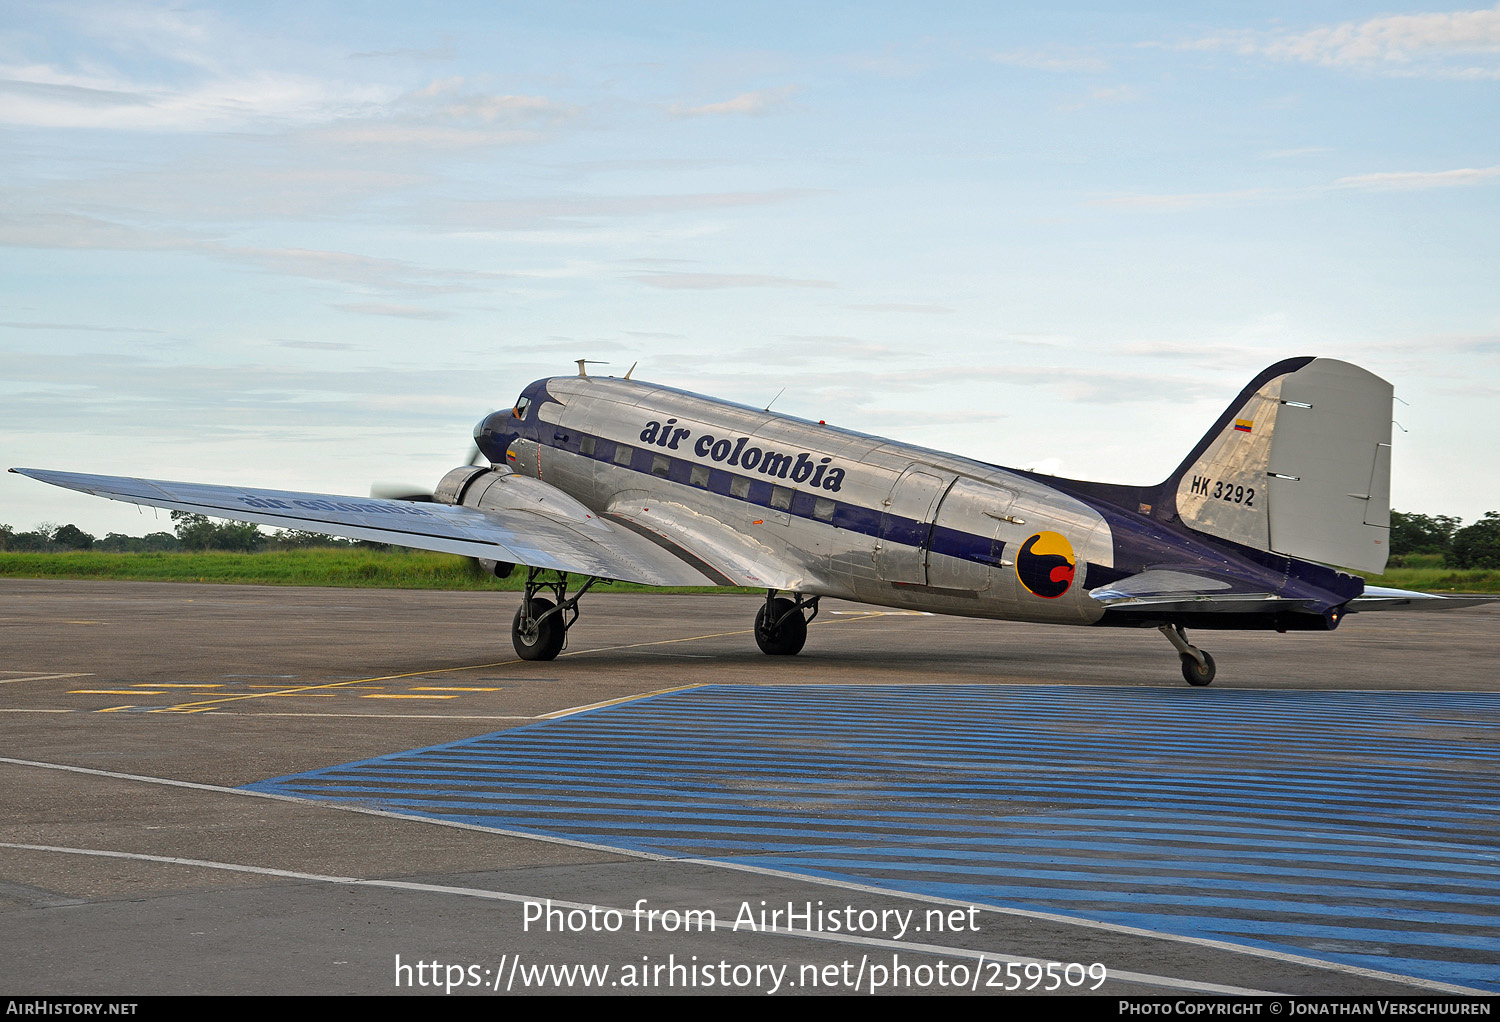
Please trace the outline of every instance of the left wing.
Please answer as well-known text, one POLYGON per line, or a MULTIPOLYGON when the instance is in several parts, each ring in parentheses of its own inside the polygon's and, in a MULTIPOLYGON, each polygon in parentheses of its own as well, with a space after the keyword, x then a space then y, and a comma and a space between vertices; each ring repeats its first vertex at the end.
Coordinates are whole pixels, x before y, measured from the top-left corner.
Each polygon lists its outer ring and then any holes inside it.
POLYGON ((466 556, 652 585, 714 586, 722 582, 668 550, 619 525, 604 520, 557 488, 528 479, 530 497, 506 507, 482 509, 455 505, 106 476, 13 467, 13 471, 55 485, 116 500, 277 527, 458 554, 466 556))

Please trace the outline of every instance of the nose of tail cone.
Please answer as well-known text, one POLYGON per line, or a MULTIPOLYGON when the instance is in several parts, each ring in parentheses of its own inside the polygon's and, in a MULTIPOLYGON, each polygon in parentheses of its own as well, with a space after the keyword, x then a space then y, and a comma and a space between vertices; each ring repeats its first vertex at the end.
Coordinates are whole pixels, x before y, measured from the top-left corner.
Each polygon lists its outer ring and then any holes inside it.
POLYGON ((492 464, 506 464, 506 452, 510 445, 520 434, 520 421, 516 419, 511 408, 492 412, 475 427, 474 439, 479 451, 487 457, 492 464))

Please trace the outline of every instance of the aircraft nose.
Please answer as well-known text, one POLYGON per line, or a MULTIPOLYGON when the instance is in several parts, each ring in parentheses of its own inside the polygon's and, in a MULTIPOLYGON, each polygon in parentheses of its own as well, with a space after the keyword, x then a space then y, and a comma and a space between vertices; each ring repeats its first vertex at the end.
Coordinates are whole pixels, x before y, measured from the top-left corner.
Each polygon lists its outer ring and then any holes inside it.
POLYGON ((474 429, 474 440, 480 451, 494 464, 506 464, 506 451, 519 434, 518 423, 509 408, 493 412, 487 416, 474 429))

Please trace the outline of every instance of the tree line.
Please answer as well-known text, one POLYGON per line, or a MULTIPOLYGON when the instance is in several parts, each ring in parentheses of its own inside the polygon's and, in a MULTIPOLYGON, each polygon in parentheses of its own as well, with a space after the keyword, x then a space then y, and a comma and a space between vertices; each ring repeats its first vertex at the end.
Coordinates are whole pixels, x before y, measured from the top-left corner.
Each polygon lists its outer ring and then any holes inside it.
POLYGON ((1464 528, 1458 517, 1402 513, 1393 511, 1391 517, 1390 552, 1394 559, 1416 554, 1441 555, 1445 567, 1461 569, 1500 568, 1500 513, 1489 511, 1481 519, 1464 528))
POLYGON ((72 524, 59 526, 45 522, 26 532, 17 532, 10 525, 0 524, 0 552, 59 552, 71 550, 88 550, 113 553, 230 551, 235 552, 253 552, 315 548, 389 549, 387 544, 349 540, 301 530, 280 530, 267 534, 254 524, 212 520, 202 515, 173 510, 174 532, 159 531, 136 537, 112 531, 101 540, 72 524))

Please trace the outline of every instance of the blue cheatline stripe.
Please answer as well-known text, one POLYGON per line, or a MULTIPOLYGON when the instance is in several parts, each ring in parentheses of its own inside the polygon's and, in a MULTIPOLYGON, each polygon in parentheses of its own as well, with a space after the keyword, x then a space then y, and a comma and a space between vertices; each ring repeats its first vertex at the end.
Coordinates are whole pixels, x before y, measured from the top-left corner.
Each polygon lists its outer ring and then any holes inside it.
POLYGON ((462 741, 262 782, 250 788, 687 857, 719 858, 908 892, 1087 917, 1233 942, 1500 991, 1500 695, 1477 693, 1190 692, 1180 690, 972 686, 713 686, 663 695, 462 741))

